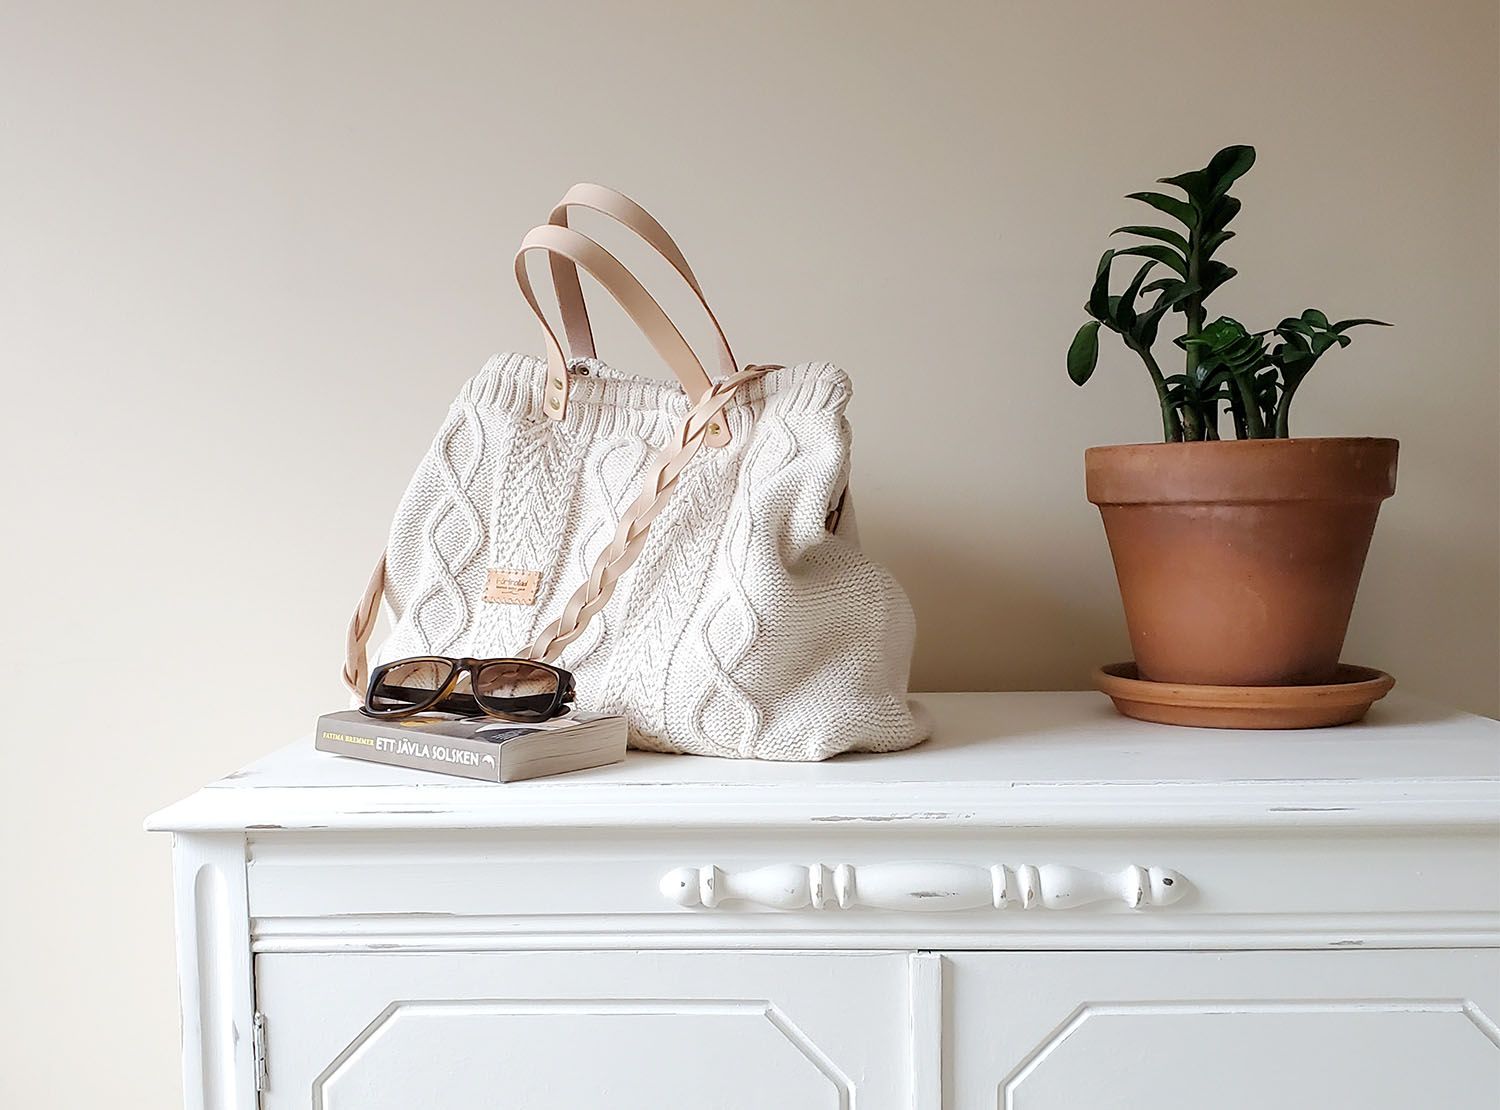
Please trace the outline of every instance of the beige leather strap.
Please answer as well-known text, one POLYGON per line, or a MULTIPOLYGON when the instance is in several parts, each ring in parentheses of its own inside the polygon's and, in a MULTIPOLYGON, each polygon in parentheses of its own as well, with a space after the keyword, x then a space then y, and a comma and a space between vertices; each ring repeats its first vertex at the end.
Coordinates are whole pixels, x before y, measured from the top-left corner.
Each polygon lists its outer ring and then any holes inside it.
MULTIPOLYGON (((573 186, 551 212, 549 226, 568 229, 568 212, 580 206, 604 214, 630 230, 665 258, 691 289, 714 329, 721 376, 731 375, 739 368, 721 324, 708 304, 697 279, 680 248, 662 226, 644 208, 623 194, 599 185, 583 183, 573 186)), ((569 348, 575 357, 595 357, 596 350, 578 273, 579 264, 599 277, 589 265, 559 252, 550 254, 551 274, 569 348)), ((562 348, 544 317, 523 266, 518 260, 518 284, 552 340, 549 344, 549 373, 544 394, 544 413, 556 421, 565 418, 572 379, 552 364, 552 345, 562 348)), ((690 380, 677 373, 690 399, 697 401, 708 389, 707 375, 690 380)), ((709 436, 708 444, 719 448, 728 443, 728 433, 722 430, 709 436)), ((597 251, 605 249, 588 240, 597 251)), ((642 319, 634 321, 646 331, 642 319)), ((618 302, 620 294, 610 291, 618 302)))
POLYGON ((365 694, 369 675, 366 646, 378 618, 380 602, 384 592, 386 565, 386 555, 382 552, 348 627, 346 643, 346 656, 342 677, 345 684, 350 690, 361 696, 365 694))
POLYGON ((692 349, 655 300, 619 260, 593 240, 570 228, 550 224, 537 227, 526 234, 515 257, 515 274, 523 295, 541 324, 548 357, 548 379, 544 395, 546 416, 560 420, 566 411, 569 384, 566 353, 537 299, 527 268, 527 255, 538 250, 564 258, 592 274, 633 320, 679 380, 688 396, 696 402, 711 391, 712 384, 692 349))
POLYGON ((772 367, 750 367, 717 383, 711 392, 696 403, 677 430, 676 438, 660 453, 637 498, 624 513, 610 542, 597 558, 587 581, 572 596, 558 619, 543 629, 525 654, 528 658, 551 663, 586 627, 590 620, 607 604, 621 575, 632 565, 644 545, 651 525, 667 503, 682 471, 701 447, 712 429, 725 423, 718 417, 739 389, 767 373, 772 367))
MULTIPOLYGON (((624 194, 597 184, 579 183, 570 188, 552 211, 549 220, 551 224, 567 227, 571 208, 586 208, 604 215, 630 230, 667 260, 693 292, 716 332, 720 376, 734 374, 739 367, 723 329, 708 303, 697 279, 681 250, 668 232, 646 209, 624 194)), ((551 271, 568 347, 575 357, 596 357, 596 350, 587 308, 576 265, 561 256, 552 256, 551 271)))

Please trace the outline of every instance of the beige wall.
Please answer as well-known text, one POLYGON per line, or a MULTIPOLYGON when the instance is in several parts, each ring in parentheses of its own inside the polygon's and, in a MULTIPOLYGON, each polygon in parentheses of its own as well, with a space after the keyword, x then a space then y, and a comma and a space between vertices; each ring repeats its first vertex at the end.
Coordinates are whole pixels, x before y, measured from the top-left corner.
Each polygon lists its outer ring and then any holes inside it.
MULTIPOLYGON (((343 623, 406 479, 457 386, 494 349, 539 346, 507 271, 516 239, 575 178, 611 182, 641 197, 681 235, 743 356, 760 362, 832 357, 855 375, 856 475, 865 540, 908 584, 921 620, 918 688, 1078 687, 1094 664, 1128 655, 1103 535, 1080 486, 1085 446, 1153 437, 1153 401, 1140 371, 1115 348, 1086 392, 1068 384, 1061 363, 1105 232, 1134 213, 1120 194, 1200 163, 1222 142, 1254 142, 1262 161, 1239 190, 1247 206, 1225 257, 1243 271, 1214 307, 1256 323, 1311 305, 1398 322, 1328 360, 1298 399, 1303 434, 1383 434, 1403 440, 1400 491, 1381 519, 1346 655, 1394 671, 1406 688, 1489 714, 1498 711, 1497 418, 1497 15, 1494 1, 844 4, 16 4, 1 14, 0 347, 3 351, 5 686, 0 1104, 168 1107, 177 1090, 167 841, 140 833, 144 813, 296 734, 341 696, 335 680, 343 623)), ((604 341, 628 363, 641 349, 613 319, 604 341)))

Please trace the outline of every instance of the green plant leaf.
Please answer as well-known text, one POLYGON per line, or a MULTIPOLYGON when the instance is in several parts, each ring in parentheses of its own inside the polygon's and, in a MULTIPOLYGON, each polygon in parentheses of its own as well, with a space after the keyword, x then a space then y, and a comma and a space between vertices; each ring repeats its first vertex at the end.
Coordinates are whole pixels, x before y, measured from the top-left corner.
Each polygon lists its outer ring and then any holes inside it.
POLYGON ((1172 185, 1183 190, 1195 205, 1199 205, 1201 201, 1208 199, 1212 183, 1204 170, 1195 170, 1169 177, 1158 179, 1158 183, 1172 185))
POLYGON ((1138 348, 1149 350, 1156 342, 1160 319, 1164 311, 1153 308, 1144 313, 1139 314, 1131 334, 1131 339, 1138 348))
POLYGON ((1174 305, 1191 296, 1198 291, 1198 287, 1194 284, 1170 278, 1154 281, 1143 287, 1143 292, 1147 292, 1160 290, 1162 295, 1158 300, 1158 304, 1174 305))
POLYGON ((1241 202, 1235 197, 1223 195, 1211 202, 1199 230, 1201 235, 1205 240, 1225 229, 1241 209, 1241 202))
POLYGON ((1199 343, 1211 347, 1225 347, 1249 335, 1248 331, 1239 321, 1226 316, 1217 319, 1203 327, 1198 338, 1189 342, 1199 343))
POLYGON ((1214 252, 1225 242, 1235 237, 1235 231, 1221 230, 1205 239, 1200 248, 1201 257, 1205 259, 1210 258, 1214 252))
POLYGON ((1067 355, 1067 368, 1069 377, 1078 385, 1084 385, 1092 375, 1097 365, 1099 346, 1098 337, 1100 322, 1092 319, 1081 326, 1070 345, 1067 355))
POLYGON ((1188 249, 1188 242, 1186 238, 1177 232, 1167 229, 1153 226, 1137 225, 1128 225, 1112 230, 1111 235, 1126 233, 1162 241, 1169 244, 1185 254, 1188 249))
MULTIPOLYGON (((1149 273, 1157 265, 1157 261, 1147 261, 1137 272, 1120 298, 1116 310, 1115 319, 1120 332, 1130 332, 1137 322, 1135 304, 1142 284, 1149 273)), ((1131 252, 1119 252, 1123 254, 1131 252)))
POLYGON ((1202 298, 1206 299, 1212 292, 1238 274, 1236 270, 1216 260, 1207 260, 1200 265, 1199 280, 1202 298))
POLYGON ((1362 325, 1373 325, 1389 327, 1394 325, 1384 321, 1368 318, 1355 318, 1339 321, 1332 325, 1332 330, 1340 334, 1352 327, 1362 325))
POLYGON ((1181 277, 1186 278, 1188 271, 1187 261, 1179 254, 1166 245, 1154 244, 1147 244, 1118 251, 1116 256, 1134 256, 1152 259, 1173 269, 1181 277))
POLYGON ((1330 324, 1325 314, 1319 310, 1312 308, 1308 308, 1303 311, 1301 318, 1304 322, 1308 323, 1321 330, 1330 328, 1330 324))
POLYGON ((1228 317, 1221 317, 1200 329, 1198 336, 1183 339, 1182 344, 1184 348, 1198 353, 1196 376, 1205 389, 1223 380, 1220 372, 1239 378, 1251 376, 1269 363, 1265 345, 1264 333, 1249 333, 1240 322, 1228 317))
POLYGON ((1156 291, 1160 294, 1154 304, 1147 310, 1139 314, 1133 336, 1137 343, 1148 349, 1156 342, 1160 320, 1166 312, 1180 305, 1196 291, 1197 286, 1172 278, 1163 278, 1149 283, 1141 288, 1143 294, 1156 291))
POLYGON ((1311 352, 1287 352, 1278 347, 1272 353, 1273 358, 1281 368, 1283 374, 1289 381, 1295 379, 1300 380, 1316 361, 1318 356, 1311 352))
POLYGON ((1096 277, 1089 296, 1087 311, 1097 320, 1103 321, 1109 318, 1108 297, 1108 289, 1111 267, 1115 252, 1107 249, 1102 256, 1097 268, 1096 277))
POLYGON ((1140 201, 1168 214, 1190 228, 1197 227, 1199 215, 1190 203, 1177 198, 1154 192, 1138 192, 1127 194, 1127 198, 1140 201))
POLYGON ((1247 145, 1232 145, 1221 150, 1214 155, 1205 171, 1206 176, 1212 181, 1211 196, 1216 198, 1224 195, 1236 180, 1245 174, 1253 166, 1256 155, 1254 148, 1247 145))
POLYGON ((1216 391, 1222 391, 1227 392, 1228 388, 1227 384, 1231 376, 1230 371, 1223 367, 1216 367, 1205 373, 1200 365, 1200 377, 1199 392, 1207 399, 1212 399, 1216 391))

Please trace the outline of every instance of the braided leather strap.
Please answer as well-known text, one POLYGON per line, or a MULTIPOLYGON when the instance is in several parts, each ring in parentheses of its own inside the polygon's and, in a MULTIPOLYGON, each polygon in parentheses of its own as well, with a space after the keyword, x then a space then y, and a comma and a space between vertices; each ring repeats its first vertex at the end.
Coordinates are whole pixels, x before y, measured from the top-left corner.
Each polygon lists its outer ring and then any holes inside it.
POLYGON ((633 563, 643 547, 651 525, 669 500, 680 474, 702 446, 706 435, 717 431, 717 418, 738 390, 777 367, 751 366, 721 380, 689 410, 674 439, 659 455, 639 495, 623 515, 609 545, 598 555, 588 579, 574 594, 558 619, 543 629, 524 656, 543 662, 553 662, 563 649, 583 632, 592 618, 608 603, 618 580, 633 563))
POLYGON ((345 685, 354 693, 363 696, 367 690, 368 670, 366 645, 372 633, 379 614, 379 605, 384 592, 386 565, 385 553, 383 551, 349 624, 346 642, 346 657, 342 675, 345 685))

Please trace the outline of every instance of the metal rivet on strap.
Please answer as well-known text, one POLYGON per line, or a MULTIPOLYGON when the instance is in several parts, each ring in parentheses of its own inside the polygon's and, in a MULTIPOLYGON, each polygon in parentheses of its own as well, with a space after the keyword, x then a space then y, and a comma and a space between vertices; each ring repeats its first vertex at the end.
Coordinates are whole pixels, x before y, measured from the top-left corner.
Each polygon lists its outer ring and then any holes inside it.
POLYGON ((555 379, 551 382, 553 386, 558 389, 563 389, 565 386, 565 382, 560 379, 555 379))
POLYGON ((559 399, 553 397, 549 402, 549 407, 555 410, 560 409, 561 405, 559 399))
POLYGON ((709 424, 708 429, 710 433, 716 435, 720 433, 722 429, 719 423, 715 422, 709 424))

